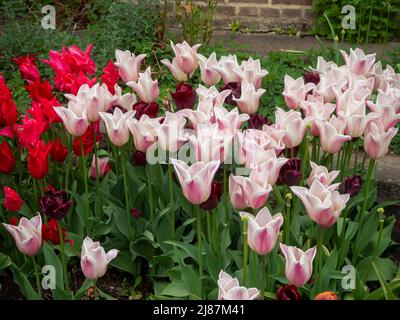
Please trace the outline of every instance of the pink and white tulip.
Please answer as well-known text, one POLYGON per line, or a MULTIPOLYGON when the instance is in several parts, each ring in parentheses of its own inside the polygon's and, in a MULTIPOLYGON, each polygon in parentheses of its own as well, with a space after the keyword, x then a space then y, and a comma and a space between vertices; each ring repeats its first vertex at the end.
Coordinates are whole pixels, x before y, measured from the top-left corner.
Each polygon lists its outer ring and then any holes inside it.
POLYGON ((287 148, 292 148, 296 147, 300 145, 303 139, 306 129, 306 122, 301 118, 301 113, 293 110, 286 112, 281 108, 277 108, 275 115, 275 122, 274 129, 278 130, 282 130, 285 132, 283 140, 284 143, 287 148))
POLYGON ((126 84, 131 87, 138 95, 141 101, 148 103, 156 101, 160 93, 158 85, 158 80, 152 80, 151 75, 151 69, 149 66, 144 73, 139 73, 139 77, 137 82, 131 81, 126 84))
POLYGON ((206 201, 209 197, 211 193, 212 180, 219 167, 220 163, 219 161, 213 161, 206 163, 202 162, 198 162, 189 167, 185 162, 172 158, 171 161, 174 167, 177 176, 180 183, 182 187, 183 193, 187 200, 193 204, 197 205, 202 203, 206 201))
POLYGON ((132 110, 124 113, 119 108, 115 108, 113 114, 105 112, 100 112, 100 116, 104 122, 106 126, 107 133, 110 140, 114 145, 119 147, 125 145, 129 140, 130 132, 127 123, 128 119, 133 118, 136 112, 136 111, 132 110))
POLYGON ((20 252, 29 256, 35 256, 41 248, 42 242, 42 219, 39 213, 38 215, 34 217, 29 220, 23 216, 17 226, 3 223, 3 225, 6 229, 11 235, 14 239, 17 247, 20 252))
POLYGON ((316 255, 316 247, 312 247, 305 252, 298 248, 297 247, 287 246, 281 243, 280 247, 286 261, 285 270, 285 275, 289 282, 295 286, 300 287, 306 284, 310 280, 313 273, 313 261, 316 255))
POLYGON ((322 149, 326 152, 333 154, 337 153, 345 142, 351 140, 351 136, 342 134, 346 125, 345 121, 344 124, 333 115, 329 122, 324 122, 319 120, 315 122, 315 123, 319 130, 320 142, 322 149))
POLYGON ((181 113, 172 113, 167 111, 164 120, 162 124, 154 122, 155 128, 155 132, 157 136, 157 141, 159 146, 162 150, 172 152, 176 152, 187 140, 185 132, 185 127, 186 121, 181 113))
POLYGON ((283 218, 281 213, 276 213, 273 217, 266 206, 258 212, 256 216, 246 212, 240 212, 240 216, 243 218, 246 217, 248 218, 248 227, 247 234, 248 244, 251 249, 260 255, 265 255, 271 252, 275 246, 276 242, 278 238, 280 228, 283 223, 283 218))
POLYGON ((238 64, 236 55, 230 55, 228 56, 222 56, 220 60, 217 65, 213 66, 212 68, 220 74, 225 85, 231 82, 238 82, 241 80, 239 76, 238 75, 241 71, 239 64, 238 64))
MULTIPOLYGON (((103 177, 108 173, 110 169, 109 162, 110 158, 108 157, 98 158, 97 156, 97 166, 99 177, 103 177)), ((93 156, 90 171, 90 175, 92 178, 96 178, 97 174, 96 169, 96 157, 94 154, 93 156)))
POLYGON ((323 184, 323 185, 328 186, 332 184, 338 176, 340 172, 340 171, 336 170, 329 172, 327 168, 323 166, 320 166, 315 163, 311 161, 310 162, 312 170, 307 180, 307 183, 310 188, 312 184, 315 180, 317 180, 323 184))
POLYGON ((370 70, 374 64, 376 58, 376 54, 370 54, 366 55, 361 49, 357 48, 354 50, 350 48, 350 54, 348 55, 345 51, 341 50, 341 53, 346 64, 349 69, 353 74, 358 75, 366 75, 370 70))
POLYGON ((156 128, 161 125, 157 119, 151 118, 146 115, 142 115, 139 121, 135 118, 131 118, 127 120, 127 125, 133 136, 136 150, 146 153, 149 147, 153 145, 157 140, 157 133, 156 128))
POLYGON ((385 156, 388 151, 389 146, 391 141, 398 131, 398 128, 390 128, 386 131, 383 124, 380 120, 370 121, 367 126, 364 135, 364 149, 371 159, 377 160, 385 156))
POLYGON ((315 84, 311 83, 305 84, 302 77, 295 79, 288 75, 285 75, 284 82, 284 88, 283 95, 287 106, 291 109, 296 109, 300 106, 300 102, 306 99, 308 92, 315 88, 315 84))
POLYGON ((86 237, 83 242, 82 246, 81 255, 81 268, 86 278, 90 279, 95 280, 101 277, 106 273, 109 262, 113 260, 118 255, 118 250, 114 249, 111 250, 106 253, 104 249, 97 240, 95 243, 93 240, 88 237, 86 237))
POLYGON ((267 91, 263 89, 256 89, 254 85, 246 80, 243 80, 241 84, 241 94, 240 98, 233 97, 233 100, 236 101, 239 108, 242 112, 251 115, 257 112, 259 105, 261 96, 267 91))
POLYGON ((146 54, 141 54, 137 56, 133 55, 129 50, 123 51, 117 49, 115 53, 116 59, 115 65, 118 69, 120 77, 125 83, 133 81, 136 82, 138 79, 140 70, 140 66, 142 62, 146 56, 146 54))
POLYGON ((218 293, 218 300, 256 300, 260 295, 260 291, 256 288, 249 288, 241 287, 237 278, 234 278, 228 274, 221 270, 219 274, 218 285, 219 290, 218 293))
POLYGON ((80 114, 75 113, 73 110, 63 107, 54 107, 54 109, 57 114, 61 119, 67 131, 72 135, 76 137, 80 137, 85 133, 89 126, 89 122, 86 115, 86 109, 80 114))
POLYGON ((259 59, 254 60, 251 56, 247 61, 242 61, 242 63, 240 67, 240 71, 236 69, 233 70, 237 75, 239 77, 240 81, 246 81, 253 84, 256 89, 260 88, 262 83, 262 79, 269 73, 267 70, 261 69, 261 64, 259 59))
POLYGON ((350 197, 350 194, 346 194, 342 195, 334 189, 338 188, 339 184, 335 184, 328 186, 323 185, 319 180, 314 180, 309 190, 304 187, 294 186, 290 189, 300 198, 304 205, 310 219, 325 228, 328 228, 335 224, 350 197))
POLYGON ((213 86, 217 84, 221 79, 221 78, 220 74, 212 67, 217 66, 218 62, 214 51, 210 56, 211 57, 207 58, 201 54, 197 54, 197 55, 199 62, 201 76, 201 80, 205 85, 209 86, 213 86))

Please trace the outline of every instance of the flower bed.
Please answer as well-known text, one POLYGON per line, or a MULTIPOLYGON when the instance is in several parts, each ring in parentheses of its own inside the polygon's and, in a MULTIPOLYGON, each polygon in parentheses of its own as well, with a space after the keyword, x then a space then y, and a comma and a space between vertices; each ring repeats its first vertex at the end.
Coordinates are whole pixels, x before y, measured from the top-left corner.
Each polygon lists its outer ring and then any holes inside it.
POLYGON ((132 292, 143 281, 151 298, 325 300, 352 298, 359 299, 394 299, 399 283, 398 266, 384 254, 392 244, 391 235, 395 219, 384 216, 384 207, 398 202, 376 203, 375 165, 387 152, 400 118, 400 76, 388 65, 384 70, 374 55, 366 55, 359 49, 342 52, 345 64, 341 66, 319 57, 317 68, 296 79, 286 75, 283 95, 287 109, 276 108, 274 124, 257 113, 264 90, 261 80, 269 74, 252 58, 238 63, 236 56, 206 57, 198 53, 199 45, 191 47, 186 42, 172 45, 175 58, 161 61, 178 82, 170 99, 161 99, 159 86, 150 66, 144 67, 146 56, 116 50, 116 61, 108 63, 99 79, 93 77, 97 68, 90 56, 92 45, 83 50, 73 46, 50 52, 49 59, 41 61, 54 69, 53 81, 42 79, 34 56, 16 58, 21 76, 25 81, 32 105, 24 115, 19 114, 4 78, 0 77, 1 181, 4 187, 4 207, 1 213, 0 269, 9 269, 22 294, 28 299, 59 299, 112 298, 100 283, 107 272, 129 273, 135 279, 131 286, 132 292), (357 159, 359 145, 364 147, 365 159, 357 159), (77 272, 86 279, 77 283, 77 272))

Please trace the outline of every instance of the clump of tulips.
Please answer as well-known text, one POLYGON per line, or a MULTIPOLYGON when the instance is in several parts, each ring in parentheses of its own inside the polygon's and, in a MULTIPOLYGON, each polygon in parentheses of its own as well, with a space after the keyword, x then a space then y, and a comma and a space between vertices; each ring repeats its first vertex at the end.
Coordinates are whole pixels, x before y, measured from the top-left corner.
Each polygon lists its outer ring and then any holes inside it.
POLYGON ((92 45, 84 51, 74 46, 50 52, 48 60, 42 60, 56 73, 53 82, 42 80, 34 55, 15 59, 31 99, 31 108, 20 117, 4 78, 0 76, 0 171, 5 195, 0 217, 22 256, 15 251, 8 235, 2 231, 1 257, 7 260, 23 293, 29 299, 43 298, 39 266, 50 265, 55 268, 57 282, 50 290, 54 299, 81 299, 86 289, 94 287, 96 297, 108 297, 96 285, 109 266, 138 276, 143 258, 148 261, 154 284, 153 298, 174 297, 190 297, 228 300, 233 299, 328 300, 350 297, 357 299, 395 297, 391 290, 397 267, 381 254, 391 243, 390 234, 394 221, 383 216, 383 206, 375 205, 376 195, 375 173, 377 161, 386 154, 391 140, 397 133, 396 124, 400 122, 400 76, 389 66, 383 67, 373 54, 367 55, 359 49, 342 52, 344 65, 318 58, 317 66, 298 79, 285 75, 283 96, 286 106, 260 106, 263 80, 268 74, 255 59, 238 62, 236 55, 206 57, 197 52, 201 46, 185 43, 172 44, 174 57, 161 61, 176 79, 176 87, 169 97, 160 97, 158 70, 145 65, 146 55, 116 50, 116 61, 110 61, 96 78, 97 66, 90 56, 92 45), (79 261, 85 281, 81 288, 72 288, 70 267, 79 261), (262 108, 276 108, 275 120, 271 122, 258 113, 262 108), (24 270, 36 270, 36 290, 31 284, 24 270), (386 294, 368 288, 369 281, 379 281, 386 294), (348 267, 352 270, 351 287, 342 286, 348 267), (193 80, 198 70, 202 84, 194 85, 193 80), (169 104, 161 104, 162 99, 170 100, 169 104))

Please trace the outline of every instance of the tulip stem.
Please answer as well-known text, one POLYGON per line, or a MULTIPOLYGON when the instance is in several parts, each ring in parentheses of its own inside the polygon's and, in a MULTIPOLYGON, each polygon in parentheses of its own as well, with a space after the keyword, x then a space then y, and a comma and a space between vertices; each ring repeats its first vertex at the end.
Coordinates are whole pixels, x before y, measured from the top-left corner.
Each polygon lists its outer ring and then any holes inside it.
POLYGON ((94 152, 95 165, 96 181, 96 196, 99 196, 99 173, 98 158, 97 156, 98 152, 98 148, 96 138, 96 132, 94 122, 93 125, 93 134, 94 152))
POLYGON ((336 155, 336 167, 334 167, 338 170, 339 169, 341 154, 342 154, 342 150, 340 149, 336 155))
POLYGON ((175 219, 174 204, 173 179, 172 164, 169 164, 168 162, 168 167, 169 187, 170 205, 171 213, 170 211, 171 228, 172 232, 172 236, 174 236, 175 232, 175 219))
POLYGON ((309 156, 309 134, 308 136, 309 129, 307 128, 305 135, 304 152, 302 157, 301 170, 301 185, 303 185, 304 184, 305 172, 309 156))
POLYGON ((67 166, 65 178, 65 190, 67 190, 68 192, 69 186, 69 180, 72 158, 72 136, 69 136, 68 139, 68 149, 67 162, 67 166))
POLYGON ((126 167, 127 165, 127 159, 126 154, 124 148, 121 148, 122 167, 124 186, 125 202, 125 206, 127 218, 128 235, 128 239, 132 240, 133 238, 133 233, 131 225, 131 216, 129 203, 129 198, 128 179, 126 167))
POLYGON ((150 216, 152 220, 154 217, 153 200, 152 187, 149 164, 147 164, 145 169, 147 178, 148 190, 149 203, 150 211, 150 216))
POLYGON ((89 224, 90 206, 89 201, 88 182, 88 175, 86 165, 86 157, 84 153, 84 149, 82 141, 82 139, 80 139, 81 156, 82 170, 85 191, 84 200, 86 208, 86 226, 87 230, 90 230, 89 224))
POLYGON ((285 244, 289 245, 290 235, 291 217, 291 205, 292 195, 293 194, 290 193, 286 194, 286 214, 284 224, 284 234, 285 244))
POLYGON ((320 225, 316 224, 317 238, 317 244, 318 264, 318 274, 319 276, 318 281, 319 287, 319 291, 321 291, 321 280, 322 276, 323 260, 323 245, 324 231, 322 227, 320 225))
POLYGON ((228 192, 227 173, 227 168, 225 162, 223 165, 223 190, 224 202, 225 216, 225 220, 228 224, 229 221, 228 204, 228 198, 227 200, 228 192))
POLYGON ((220 267, 220 261, 221 257, 220 248, 220 243, 218 231, 218 227, 216 210, 214 208, 212 212, 213 218, 213 225, 214 239, 214 243, 216 247, 217 259, 218 263, 218 267, 220 267))
POLYGON ((212 213, 210 212, 212 211, 207 211, 206 217, 207 221, 207 229, 208 241, 211 246, 211 239, 212 235, 211 226, 211 217, 210 217, 212 213))
POLYGON ((247 272, 248 260, 248 243, 247 239, 248 231, 248 220, 247 216, 242 218, 243 224, 243 285, 246 286, 247 284, 247 276, 248 270, 247 272))
POLYGON ((282 206, 284 205, 284 201, 281 194, 279 190, 279 187, 275 185, 273 185, 273 189, 276 200, 278 203, 278 205, 282 206))
POLYGON ((202 232, 201 215, 200 208, 197 204, 196 206, 197 216, 197 227, 198 247, 198 255, 199 275, 199 285, 201 298, 203 298, 202 281, 203 266, 202 263, 202 252, 203 248, 202 243, 202 232))
POLYGON ((69 283, 67 266, 65 256, 65 247, 63 235, 62 231, 62 227, 59 221, 57 221, 57 222, 59 237, 61 252, 61 260, 63 268, 64 275, 64 279, 66 290, 69 291, 69 283))
POLYGON ((369 191, 370 187, 372 174, 374 170, 376 161, 374 159, 370 159, 369 162, 367 177, 364 190, 363 199, 364 199, 360 213, 360 217, 358 227, 356 239, 355 244, 353 260, 355 261, 359 252, 358 251, 359 242, 360 234, 361 229, 364 223, 365 217, 365 213, 368 200, 369 191))
POLYGON ((351 158, 352 154, 353 144, 351 139, 348 145, 346 153, 347 154, 346 159, 344 174, 344 176, 345 178, 348 174, 350 163, 351 158))
POLYGON ((378 253, 381 241, 383 229, 384 220, 382 216, 381 219, 379 221, 379 231, 377 240, 373 255, 372 254, 371 262, 369 263, 367 271, 364 278, 364 282, 365 284, 368 279, 368 277, 370 273, 372 265, 372 263, 378 255, 378 253))
POLYGON ((316 137, 313 137, 312 142, 312 152, 311 157, 312 161, 317 162, 316 155, 316 137))
POLYGON ((262 258, 262 288, 261 295, 262 299, 264 299, 265 293, 266 284, 267 274, 267 259, 268 255, 263 255, 262 258))
POLYGON ((41 300, 42 300, 42 290, 40 280, 40 276, 36 260, 35 256, 32 256, 32 260, 34 267, 36 279, 36 284, 38 292, 38 299, 41 300))

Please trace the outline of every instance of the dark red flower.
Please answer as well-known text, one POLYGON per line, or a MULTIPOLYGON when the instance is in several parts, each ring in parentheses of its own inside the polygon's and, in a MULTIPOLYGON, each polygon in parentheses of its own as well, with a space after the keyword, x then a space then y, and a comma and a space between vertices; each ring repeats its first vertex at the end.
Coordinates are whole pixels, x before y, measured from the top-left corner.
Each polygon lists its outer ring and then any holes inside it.
POLYGON ((52 219, 56 219, 59 220, 63 218, 67 215, 68 211, 72 204, 72 201, 68 199, 68 193, 62 190, 57 190, 54 188, 49 188, 45 193, 39 200, 39 205, 41 213, 45 214, 52 219))
POLYGON ((66 73, 55 74, 57 75, 54 79, 57 89, 69 93, 76 95, 78 93, 79 89, 83 84, 87 84, 90 88, 91 87, 96 83, 97 79, 97 78, 90 79, 82 72, 78 74, 66 73))
POLYGON ((45 123, 45 127, 44 131, 47 131, 51 123, 60 123, 63 121, 59 117, 54 110, 54 107, 61 105, 57 99, 54 97, 50 100, 39 98, 39 101, 32 101, 32 108, 27 110, 28 113, 32 115, 35 120, 42 123, 45 123))
POLYGON ((284 184, 290 186, 294 186, 298 185, 301 179, 301 160, 297 158, 292 158, 294 159, 289 159, 282 167, 279 174, 278 180, 278 184, 284 184))
POLYGON ((135 151, 132 155, 132 159, 134 164, 138 166, 145 166, 147 162, 146 161, 146 154, 140 151, 135 151))
POLYGON ((0 125, 5 126, 9 126, 14 124, 18 119, 18 114, 16 106, 12 98, 11 93, 11 92, 7 86, 4 78, 0 73, 0 125))
POLYGON ((65 161, 66 157, 68 154, 68 150, 66 146, 61 143, 61 139, 59 138, 55 141, 56 142, 52 141, 50 142, 51 148, 50 155, 51 153, 51 158, 55 161, 60 163, 65 161))
POLYGON ((309 72, 304 72, 303 76, 305 81, 305 83, 315 83, 313 84, 318 85, 320 81, 320 76, 318 72, 316 71, 313 71, 309 72))
POLYGON ((187 84, 180 82, 176 87, 176 91, 175 93, 171 92, 171 95, 176 106, 179 110, 186 109, 191 109, 194 107, 196 98, 196 92, 193 88, 193 87, 187 84))
POLYGON ((278 289, 277 296, 277 300, 287 300, 285 301, 291 300, 296 301, 301 299, 301 297, 295 285, 284 285, 286 286, 282 286, 278 289))
POLYGON ((107 87, 111 94, 115 95, 115 87, 114 89, 115 84, 117 84, 120 77, 117 69, 112 61, 109 61, 106 66, 103 70, 103 74, 101 77, 102 82, 107 85, 107 87))
POLYGON ((137 111, 136 112, 135 116, 138 120, 139 119, 143 116, 142 115, 146 114, 148 117, 153 118, 157 117, 159 106, 156 102, 147 103, 142 101, 139 102, 133 105, 133 110, 137 111))
POLYGON ((18 225, 19 221, 17 217, 12 217, 10 218, 9 219, 9 224, 16 226, 18 225))
POLYGON ((217 207, 223 192, 223 190, 221 182, 214 180, 212 183, 211 193, 208 199, 199 206, 204 210, 208 210, 209 211, 214 209, 217 207))
POLYGON ((0 145, 0 172, 7 175, 11 174, 14 168, 15 164, 15 160, 14 155, 10 146, 7 141, 3 141, 0 145))
POLYGON ((83 153, 85 156, 90 154, 91 153, 94 146, 94 137, 93 130, 95 130, 96 134, 96 142, 99 142, 102 138, 102 134, 99 133, 99 121, 98 121, 93 125, 89 126, 85 133, 80 137, 75 138, 73 142, 73 150, 76 156, 82 156, 82 150, 83 148, 83 153))
POLYGON ((47 145, 41 140, 39 140, 26 148, 28 148, 28 167, 31 177, 37 179, 42 179, 47 175, 48 171, 48 158, 50 151, 51 146, 47 144, 47 145))
POLYGON ((225 102, 231 105, 235 106, 237 105, 236 101, 233 100, 233 97, 238 98, 240 98, 241 94, 241 83, 239 82, 232 82, 225 84, 221 89, 221 91, 226 90, 231 90, 231 91, 230 95, 226 98, 225 102))
POLYGON ((108 113, 113 114, 116 108, 121 109, 119 110, 123 112, 121 113, 125 113, 129 111, 125 108, 119 105, 112 105, 105 111, 108 113))
POLYGON ((343 191, 343 193, 349 193, 351 197, 353 197, 359 193, 362 187, 362 185, 363 181, 361 176, 360 175, 357 175, 353 176, 347 176, 341 186, 343 191))
POLYGON ((131 210, 131 214, 134 219, 136 219, 140 218, 142 214, 141 213, 138 209, 134 208, 132 209, 131 210))
MULTIPOLYGON (((47 224, 43 224, 42 227, 42 235, 43 241, 49 241, 53 243, 54 245, 58 245, 60 242, 59 232, 58 227, 58 221, 55 219, 50 219, 47 224)), ((73 241, 69 239, 66 238, 66 229, 62 227, 62 235, 64 242, 64 243, 68 243, 73 246, 73 241)))
POLYGON ((261 130, 264 125, 270 125, 271 123, 267 118, 262 116, 258 114, 253 114, 248 121, 248 128, 251 129, 256 129, 261 130))
POLYGON ((17 192, 13 189, 9 187, 5 186, 4 189, 5 198, 4 202, 4 206, 8 211, 13 212, 18 212, 22 206, 23 202, 21 198, 17 192))
POLYGON ((14 62, 19 66, 19 70, 22 78, 27 81, 34 81, 32 82, 40 81, 40 73, 36 65, 35 56, 36 55, 30 55, 26 56, 22 56, 14 58, 13 59, 14 62))

